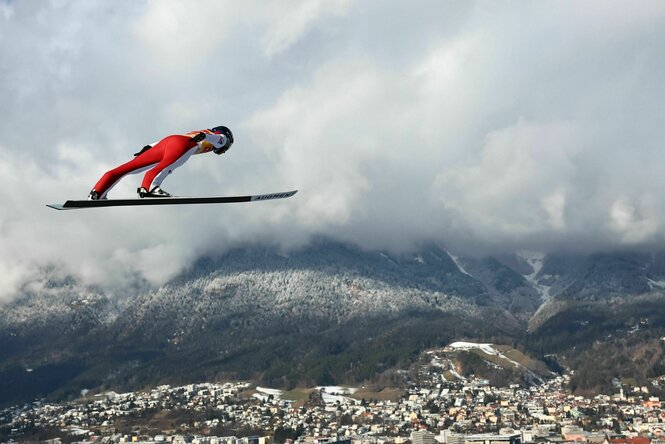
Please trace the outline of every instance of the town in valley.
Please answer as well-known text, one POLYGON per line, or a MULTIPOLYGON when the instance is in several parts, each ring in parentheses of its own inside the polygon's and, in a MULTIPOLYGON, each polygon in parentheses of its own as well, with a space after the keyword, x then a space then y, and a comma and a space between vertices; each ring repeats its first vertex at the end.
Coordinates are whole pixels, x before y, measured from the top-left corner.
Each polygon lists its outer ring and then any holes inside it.
POLYGON ((136 392, 83 393, 78 400, 56 403, 41 400, 0 410, 0 442, 38 441, 119 443, 132 442, 215 444, 248 444, 291 443, 326 444, 340 442, 355 444, 411 443, 416 444, 500 444, 584 442, 602 444, 665 444, 665 410, 659 395, 665 383, 662 379, 652 379, 648 385, 633 385, 617 380, 615 393, 580 396, 569 391, 570 375, 565 373, 531 385, 515 384, 499 387, 484 379, 459 375, 453 381, 433 365, 422 369, 416 379, 400 370, 407 383, 402 390, 384 390, 372 392, 365 387, 326 386, 285 391, 263 387, 247 382, 198 383, 180 386, 164 385, 136 392))

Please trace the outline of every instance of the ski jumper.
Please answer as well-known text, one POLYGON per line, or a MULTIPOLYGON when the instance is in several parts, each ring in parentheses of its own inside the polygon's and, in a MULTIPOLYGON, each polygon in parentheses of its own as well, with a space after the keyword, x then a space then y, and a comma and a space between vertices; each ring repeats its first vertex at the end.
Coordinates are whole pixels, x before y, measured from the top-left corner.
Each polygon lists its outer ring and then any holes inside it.
POLYGON ((109 191, 127 174, 136 174, 147 170, 144 176, 141 186, 149 191, 161 185, 162 181, 177 168, 186 162, 191 155, 210 152, 215 147, 224 143, 223 137, 208 130, 200 130, 181 135, 174 135, 168 136, 157 143, 151 144, 149 149, 145 149, 133 159, 105 173, 95 185, 93 189, 99 194, 100 198, 104 198, 109 191), (196 142, 191 138, 202 132, 206 136, 202 141, 196 142))

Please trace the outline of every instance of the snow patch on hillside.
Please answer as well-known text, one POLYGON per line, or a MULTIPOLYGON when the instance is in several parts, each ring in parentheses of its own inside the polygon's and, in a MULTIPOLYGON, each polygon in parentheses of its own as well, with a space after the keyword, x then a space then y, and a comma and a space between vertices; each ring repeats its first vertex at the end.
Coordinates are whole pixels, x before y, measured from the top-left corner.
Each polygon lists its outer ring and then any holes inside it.
POLYGON ((664 289, 665 287, 665 280, 658 280, 658 281, 647 278, 648 282, 649 285, 652 290, 655 288, 660 289, 664 289))
POLYGON ((459 260, 459 258, 447 251, 446 252, 451 259, 462 273, 468 275, 468 276, 472 276, 471 274, 466 271, 462 265, 459 260))
POLYGON ((458 350, 468 351, 472 349, 479 349, 487 354, 492 355, 501 355, 497 350, 493 348, 492 344, 488 343, 476 343, 470 342, 458 341, 448 345, 451 349, 458 350))
POLYGON ((268 400, 271 395, 275 399, 279 399, 283 395, 283 391, 278 389, 274 389, 257 386, 255 390, 259 393, 256 393, 252 396, 264 402, 268 400))
POLYGON ((330 394, 353 394, 357 392, 358 388, 351 387, 331 386, 317 386, 316 389, 330 394))
POLYGON ((354 394, 358 390, 357 388, 334 386, 319 386, 315 388, 321 391, 323 401, 327 404, 334 404, 338 402, 341 404, 359 404, 360 401, 342 395, 354 394))
POLYGON ((534 272, 524 276, 527 280, 536 290, 540 296, 543 302, 551 298, 550 291, 551 286, 540 284, 537 278, 544 264, 545 255, 541 253, 527 252, 521 252, 517 255, 527 262, 532 268, 534 272))
POLYGON ((456 369, 453 363, 451 361, 450 366, 450 371, 453 376, 460 380, 466 381, 467 379, 456 371, 456 369))

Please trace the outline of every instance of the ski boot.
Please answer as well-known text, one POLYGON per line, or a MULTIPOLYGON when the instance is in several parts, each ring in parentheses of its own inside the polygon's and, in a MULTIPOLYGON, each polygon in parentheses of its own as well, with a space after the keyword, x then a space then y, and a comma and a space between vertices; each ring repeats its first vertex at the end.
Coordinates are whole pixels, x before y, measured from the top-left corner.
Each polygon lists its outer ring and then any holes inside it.
POLYGON ((137 188, 137 192, 140 198, 153 198, 168 197, 172 197, 169 193, 163 190, 159 186, 155 187, 149 192, 143 187, 137 188))
POLYGON ((95 190, 94 189, 90 191, 87 201, 88 200, 105 200, 107 199, 106 196, 102 197, 100 197, 99 193, 95 190))

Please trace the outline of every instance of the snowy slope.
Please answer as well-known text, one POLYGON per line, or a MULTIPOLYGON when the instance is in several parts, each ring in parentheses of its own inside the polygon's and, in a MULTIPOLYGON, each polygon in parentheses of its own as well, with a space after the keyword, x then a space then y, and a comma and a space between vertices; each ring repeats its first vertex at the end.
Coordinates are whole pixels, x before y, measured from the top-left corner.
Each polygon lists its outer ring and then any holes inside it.
MULTIPOLYGON (((533 269, 533 272, 525 276, 528 282, 530 282, 537 291, 540 297, 543 302, 547 300, 551 297, 550 294, 551 285, 547 285, 543 284, 543 280, 541 280, 539 274, 543 267, 545 255, 541 253, 525 252, 521 252, 517 255, 525 260, 533 269)), ((548 275, 543 277, 547 279, 548 275)))

